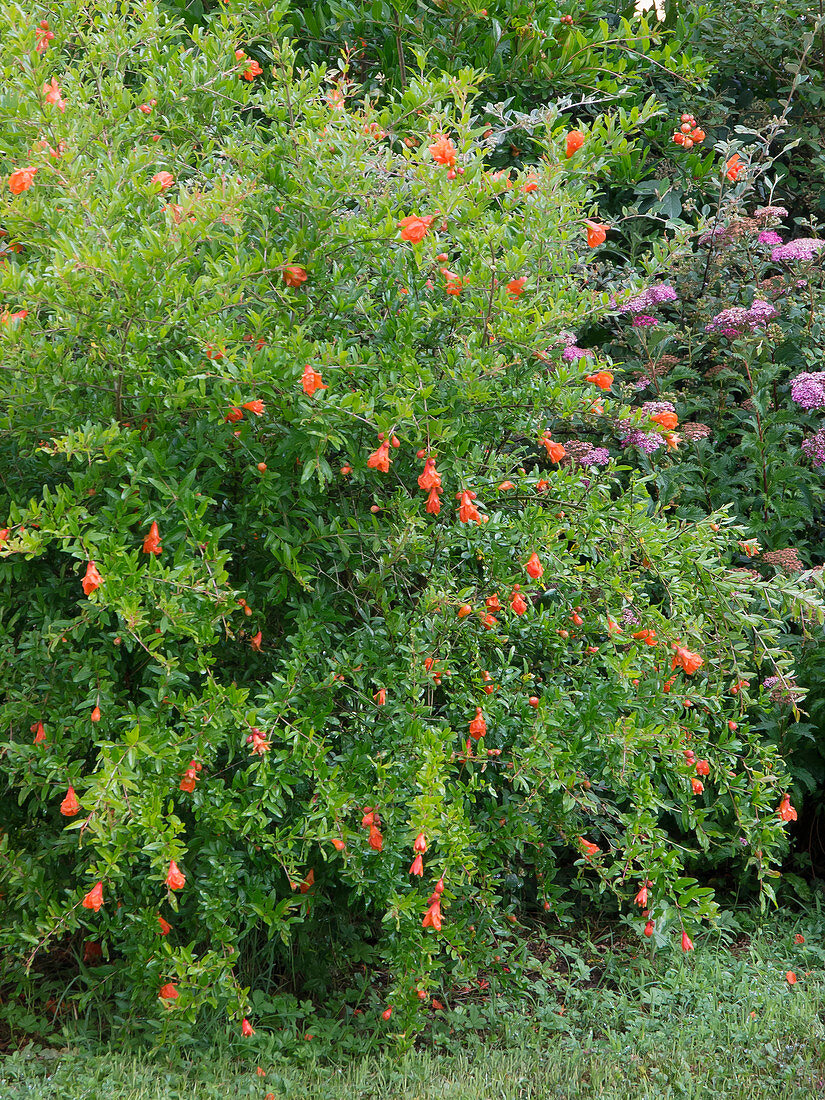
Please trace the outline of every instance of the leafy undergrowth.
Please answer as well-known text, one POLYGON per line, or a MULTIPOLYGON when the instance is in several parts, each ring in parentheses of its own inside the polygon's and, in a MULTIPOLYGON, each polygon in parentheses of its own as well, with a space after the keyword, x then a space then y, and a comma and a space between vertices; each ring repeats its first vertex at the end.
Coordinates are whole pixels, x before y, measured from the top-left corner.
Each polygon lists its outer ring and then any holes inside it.
POLYGON ((243 1042, 214 1038, 212 1046, 185 1060, 160 1059, 119 1048, 102 1052, 65 1032, 65 1050, 26 1048, 10 1056, 0 1070, 0 1095, 9 1100, 48 1100, 72 1096, 73 1100, 169 1100, 234 1096, 274 1100, 353 1100, 437 1097, 441 1100, 549 1097, 690 1097, 807 1098, 825 1093, 825 947, 825 911, 820 904, 800 918, 785 914, 760 921, 739 915, 687 957, 668 951, 653 955, 599 937, 522 943, 523 966, 512 952, 510 974, 492 979, 487 995, 443 993, 445 1009, 428 1008, 433 1022, 420 1049, 399 1056, 376 1047, 392 1035, 392 1023, 365 1008, 362 1016, 338 1021, 304 1017, 285 1029, 259 1032, 243 1042))

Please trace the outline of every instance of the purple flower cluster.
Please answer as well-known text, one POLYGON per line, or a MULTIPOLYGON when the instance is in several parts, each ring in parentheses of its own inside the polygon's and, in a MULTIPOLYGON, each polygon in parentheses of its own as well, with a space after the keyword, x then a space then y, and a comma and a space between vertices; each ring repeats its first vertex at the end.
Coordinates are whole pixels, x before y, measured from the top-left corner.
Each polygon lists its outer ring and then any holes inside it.
POLYGON ((667 412, 675 412, 675 407, 671 402, 663 401, 649 401, 642 404, 642 409, 648 416, 652 416, 658 413, 667 412))
POLYGON ((802 444, 802 451, 811 461, 816 468, 825 464, 825 428, 820 428, 814 435, 805 439, 802 444))
POLYGON ((658 319, 650 315, 644 314, 635 314, 632 319, 632 323, 633 327, 654 327, 658 325, 658 319))
POLYGON ((812 238, 798 238, 773 249, 771 253, 771 260, 775 262, 785 261, 790 262, 796 260, 811 260, 825 245, 825 241, 812 238))
POLYGON ((637 429, 633 429, 619 442, 622 447, 628 447, 635 446, 647 454, 651 454, 658 450, 663 444, 663 438, 657 433, 648 433, 637 429))
POLYGON ((608 449, 604 447, 595 447, 581 460, 583 464, 589 466, 606 466, 610 460, 610 453, 608 449))
POLYGON ((701 246, 712 243, 715 239, 726 236, 727 231, 726 227, 722 226, 717 227, 712 229, 700 236, 698 243, 701 246))
POLYGON ((779 219, 788 217, 788 210, 784 206, 778 205, 773 206, 761 207, 756 209, 754 216, 760 220, 766 220, 770 218, 777 218, 779 219))
POLYGON ((657 285, 648 288, 623 304, 615 307, 619 313, 626 313, 639 314, 667 302, 677 301, 678 297, 674 288, 668 285, 657 285))
POLYGON ((758 235, 758 242, 764 245, 774 246, 782 244, 782 238, 779 233, 772 229, 767 229, 761 231, 758 235))
POLYGON ((791 397, 794 402, 805 409, 811 409, 825 407, 825 372, 803 372, 791 379, 791 397))
POLYGON ((732 307, 719 312, 705 327, 706 332, 717 332, 730 337, 737 336, 747 330, 753 331, 757 326, 765 324, 778 315, 777 309, 772 304, 760 299, 755 299, 749 310, 743 307, 732 307))
POLYGON ((566 362, 575 362, 584 357, 592 357, 593 353, 591 349, 583 349, 574 344, 566 346, 562 354, 562 359, 566 362))

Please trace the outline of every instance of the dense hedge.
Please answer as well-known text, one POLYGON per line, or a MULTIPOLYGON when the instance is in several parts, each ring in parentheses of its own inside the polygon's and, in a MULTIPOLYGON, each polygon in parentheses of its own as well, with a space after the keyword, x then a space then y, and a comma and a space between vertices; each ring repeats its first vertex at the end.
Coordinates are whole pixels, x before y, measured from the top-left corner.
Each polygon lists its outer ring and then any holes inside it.
MULTIPOLYGON (((791 692, 784 631, 812 629, 821 609, 812 584, 779 574, 768 588, 735 566, 754 544, 714 500, 710 513, 674 514, 652 471, 609 441, 629 435, 676 456, 678 416, 661 403, 637 408, 630 367, 586 355, 573 334, 606 320, 626 298, 597 201, 599 183, 627 161, 658 108, 652 102, 604 115, 572 136, 554 109, 532 126, 542 162, 517 174, 493 173, 476 107, 477 73, 412 78, 375 107, 296 64, 278 15, 220 11, 188 34, 153 0, 124 10, 72 0, 45 26, 12 4, 0 10, 4 117, 0 355, 2 402, 2 708, 0 881, 5 901, 0 937, 12 982, 58 942, 78 952, 80 1006, 106 995, 163 1031, 192 1024, 209 1004, 244 1019, 267 965, 321 989, 357 959, 385 968, 399 1033, 416 1031, 420 990, 490 957, 498 931, 522 912, 570 919, 576 897, 610 896, 641 936, 684 946, 717 907, 700 873, 723 864, 770 894, 793 811, 780 745, 764 732, 765 676, 791 692)), ((650 239, 647 272, 664 301, 671 291, 656 273, 680 262, 686 231, 650 239)), ((731 158, 710 152, 702 186, 723 193, 731 158)))

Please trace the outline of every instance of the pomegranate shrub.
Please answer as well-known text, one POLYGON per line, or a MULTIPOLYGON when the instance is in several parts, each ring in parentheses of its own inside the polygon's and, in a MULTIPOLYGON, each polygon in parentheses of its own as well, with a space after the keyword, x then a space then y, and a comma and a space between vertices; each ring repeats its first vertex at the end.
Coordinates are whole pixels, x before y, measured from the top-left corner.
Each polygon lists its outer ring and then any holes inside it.
POLYGON ((414 83, 379 112, 316 72, 296 71, 275 15, 222 13, 190 37, 151 0, 114 15, 110 4, 66 0, 57 18, 38 23, 10 4, 0 12, 4 101, 0 282, 2 676, 0 942, 13 980, 57 944, 75 952, 80 970, 67 995, 84 1007, 111 996, 155 1026, 187 1028, 208 1005, 249 1034, 261 943, 276 971, 330 978, 357 959, 387 975, 388 1028, 409 1036, 418 1028, 420 997, 445 973, 483 965, 507 921, 532 912, 570 921, 576 899, 610 895, 640 937, 686 949, 716 905, 700 874, 723 861, 767 894, 793 813, 782 756, 761 734, 749 687, 758 675, 789 673, 780 635, 790 616, 819 611, 812 591, 778 577, 770 605, 754 603, 754 580, 729 566, 742 534, 720 517, 676 522, 653 502, 644 477, 576 441, 626 418, 667 441, 675 416, 636 410, 616 397, 612 373, 570 353, 569 329, 608 303, 587 281, 607 231, 595 207, 597 188, 653 107, 607 118, 573 140, 549 112, 541 167, 516 177, 487 172, 473 117, 474 73, 414 83))

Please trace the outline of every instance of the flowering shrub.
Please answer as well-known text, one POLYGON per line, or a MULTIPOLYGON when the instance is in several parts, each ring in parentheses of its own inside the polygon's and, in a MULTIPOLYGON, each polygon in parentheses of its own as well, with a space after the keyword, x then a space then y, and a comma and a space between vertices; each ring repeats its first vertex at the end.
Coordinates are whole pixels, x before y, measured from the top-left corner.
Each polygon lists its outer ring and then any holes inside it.
POLYGON ((165 1033, 215 1005, 250 1036, 262 943, 275 973, 305 973, 320 987, 357 958, 390 973, 386 1018, 406 1036, 417 1028, 420 997, 444 970, 483 963, 515 912, 547 910, 569 920, 574 896, 612 895, 640 936, 685 947, 716 905, 696 873, 723 860, 769 887, 793 811, 783 759, 754 712, 756 677, 766 668, 784 684, 790 664, 778 637, 789 615, 819 607, 809 589, 781 576, 770 593, 727 563, 731 531, 704 517, 672 520, 602 442, 606 423, 668 444, 676 417, 668 400, 637 410, 565 330, 571 320, 609 307, 588 279, 611 226, 596 221, 592 180, 650 116, 640 109, 603 120, 569 156, 565 132, 547 124, 543 165, 513 178, 487 171, 472 117, 475 74, 413 82, 380 113, 329 98, 317 72, 296 71, 276 16, 223 14, 188 40, 151 0, 129 16, 106 4, 68 0, 48 26, 0 12, 3 77, 14 98, 14 123, 4 131, 0 351, 4 461, 0 571, 4 582, 0 877, 4 901, 0 940, 13 979, 58 943, 73 953, 80 971, 71 991, 87 1007, 110 995, 165 1033), (417 141, 403 142, 413 116, 417 141))

